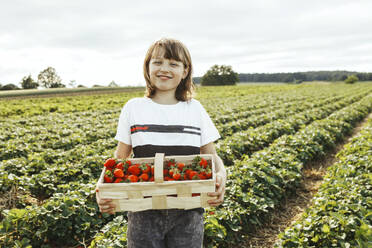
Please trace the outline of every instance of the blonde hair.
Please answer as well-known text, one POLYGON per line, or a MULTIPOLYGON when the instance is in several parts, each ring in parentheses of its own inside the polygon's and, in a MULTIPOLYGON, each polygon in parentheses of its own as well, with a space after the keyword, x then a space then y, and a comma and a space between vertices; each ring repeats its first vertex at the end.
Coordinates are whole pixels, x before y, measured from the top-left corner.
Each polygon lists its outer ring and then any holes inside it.
POLYGON ((149 72, 149 63, 151 59, 160 51, 164 51, 164 58, 169 59, 173 59, 183 63, 184 67, 188 69, 188 73, 186 77, 182 79, 176 90, 175 95, 176 99, 180 101, 186 101, 191 100, 195 89, 195 86, 192 81, 192 65, 190 53, 184 44, 177 40, 173 39, 166 38, 162 38, 151 45, 147 52, 144 62, 143 69, 144 75, 146 82, 146 91, 145 96, 151 98, 155 96, 156 88, 151 84, 149 72))

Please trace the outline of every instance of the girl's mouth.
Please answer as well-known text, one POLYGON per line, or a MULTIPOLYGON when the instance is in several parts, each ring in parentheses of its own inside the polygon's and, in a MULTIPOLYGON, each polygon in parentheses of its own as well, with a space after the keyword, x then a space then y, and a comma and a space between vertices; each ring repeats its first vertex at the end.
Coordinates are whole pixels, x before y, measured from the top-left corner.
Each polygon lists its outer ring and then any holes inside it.
POLYGON ((163 75, 162 75, 157 76, 161 79, 165 80, 170 79, 171 79, 171 77, 163 75))

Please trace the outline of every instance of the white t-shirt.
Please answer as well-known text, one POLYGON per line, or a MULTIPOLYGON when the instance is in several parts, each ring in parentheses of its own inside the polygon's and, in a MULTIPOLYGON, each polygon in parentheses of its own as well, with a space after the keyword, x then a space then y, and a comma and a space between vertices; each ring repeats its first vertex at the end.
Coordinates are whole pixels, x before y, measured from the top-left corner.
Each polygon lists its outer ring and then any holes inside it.
POLYGON ((134 98, 128 101, 124 106, 120 115, 115 139, 124 143, 132 146, 135 157, 154 157, 156 153, 165 153, 165 155, 185 155, 200 154, 200 147, 216 140, 220 138, 219 133, 206 111, 199 101, 192 99, 188 102, 179 102, 173 105, 165 105, 156 103, 150 98, 145 97, 141 98, 134 98))

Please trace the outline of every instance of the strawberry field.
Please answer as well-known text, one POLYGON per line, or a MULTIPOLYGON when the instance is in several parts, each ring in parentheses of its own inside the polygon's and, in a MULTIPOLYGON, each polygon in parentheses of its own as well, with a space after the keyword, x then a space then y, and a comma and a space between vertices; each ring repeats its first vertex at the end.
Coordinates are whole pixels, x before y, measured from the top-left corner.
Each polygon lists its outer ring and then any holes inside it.
MULTIPOLYGON (((126 212, 113 215, 101 214, 96 203, 94 189, 106 158, 112 157, 117 144, 114 138, 121 108, 130 98, 143 96, 143 91, 104 95, 0 100, 0 211, 0 247, 126 247, 126 212)), ((257 226, 264 222, 285 197, 293 193, 300 183, 304 165, 324 155, 349 135, 357 123, 364 119, 372 110, 372 83, 363 83, 352 85, 339 84, 319 85, 239 86, 198 88, 196 97, 206 109, 220 132, 222 138, 216 142, 217 152, 224 162, 228 172, 228 179, 224 205, 217 208, 206 210, 204 247, 227 247, 232 244, 237 244, 257 226)), ((358 194, 353 187, 337 198, 343 200, 349 193, 354 195, 345 211, 361 213, 334 234, 352 239, 348 228, 359 230, 355 233, 363 241, 370 231, 371 223, 370 214, 364 215, 361 209, 371 209, 371 194, 358 194)), ((340 189, 325 188, 320 205, 310 212, 312 228, 324 230, 312 242, 322 241, 322 246, 327 247, 335 238, 331 235, 326 235, 333 227, 317 218, 334 205, 336 200, 329 194, 340 189)), ((315 237, 307 225, 301 224, 282 235, 282 247, 298 247, 303 240, 315 237)), ((370 191, 370 179, 361 176, 354 170, 364 170, 367 174, 371 172, 370 163, 355 162, 358 169, 340 169, 350 178, 349 182, 356 185, 366 192, 370 191), (364 181, 352 178, 361 177, 364 181)), ((360 150, 351 148, 341 156, 348 158, 360 150)), ((339 223, 347 220, 342 217, 329 214, 339 223)), ((344 182, 330 176, 338 181, 330 184, 343 186, 344 182)), ((365 152, 367 161, 371 157, 370 150, 365 152)), ((335 165, 335 174, 343 165, 335 165)), ((349 159, 357 160, 357 156, 349 159)))

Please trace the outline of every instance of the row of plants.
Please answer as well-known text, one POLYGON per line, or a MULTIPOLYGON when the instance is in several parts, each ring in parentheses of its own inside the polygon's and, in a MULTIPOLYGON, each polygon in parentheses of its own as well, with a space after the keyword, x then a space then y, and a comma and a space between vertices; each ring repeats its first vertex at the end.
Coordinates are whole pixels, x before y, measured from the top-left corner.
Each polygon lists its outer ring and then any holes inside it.
POLYGON ((355 247, 369 247, 371 243, 372 231, 372 221, 371 217, 372 201, 372 181, 371 179, 372 167, 371 163, 372 159, 371 143, 372 139, 372 119, 370 119, 359 134, 336 155, 339 161, 327 169, 328 172, 318 192, 313 199, 313 205, 305 211, 301 218, 279 235, 279 241, 275 247, 340 247, 344 248, 355 247))
POLYGON ((293 115, 300 112, 318 107, 341 100, 341 99, 349 97, 358 93, 353 92, 351 95, 350 93, 329 98, 321 97, 320 98, 312 97, 308 99, 295 100, 289 103, 283 104, 279 106, 274 106, 268 109, 261 110, 261 114, 259 115, 248 114, 243 116, 238 120, 229 122, 222 125, 218 125, 217 127, 222 137, 226 137, 239 132, 249 129, 256 128, 260 126, 280 119, 284 119, 289 116, 293 115))
POLYGON ((231 136, 219 141, 216 145, 217 152, 224 161, 225 165, 230 166, 234 164, 234 160, 239 159, 244 155, 249 156, 254 152, 262 149, 273 142, 276 139, 285 134, 293 134, 306 125, 316 120, 325 118, 334 112, 347 106, 352 103, 358 101, 368 93, 362 93, 362 94, 343 99, 333 103, 324 105, 316 108, 306 110, 290 116, 285 119, 280 119, 254 129, 247 129, 246 131, 238 132, 231 136))

